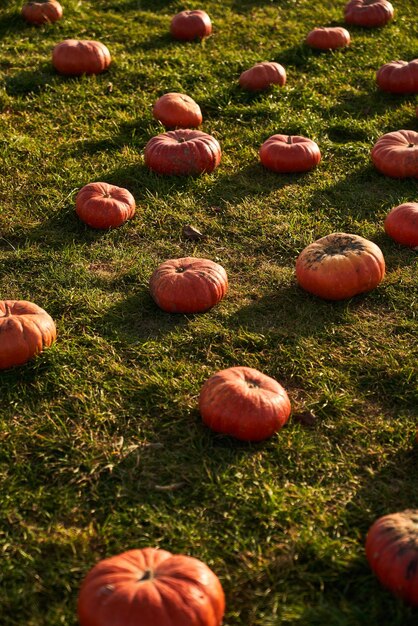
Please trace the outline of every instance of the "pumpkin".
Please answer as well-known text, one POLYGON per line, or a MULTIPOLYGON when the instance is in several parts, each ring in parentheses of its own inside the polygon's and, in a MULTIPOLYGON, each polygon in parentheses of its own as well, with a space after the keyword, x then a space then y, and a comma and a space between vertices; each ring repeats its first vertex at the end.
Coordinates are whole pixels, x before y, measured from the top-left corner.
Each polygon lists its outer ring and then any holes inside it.
POLYGON ((97 41, 79 40, 68 39, 61 42, 54 47, 52 54, 52 62, 54 67, 60 74, 74 76, 85 74, 97 74, 102 72, 108 68, 111 62, 111 57, 108 48, 102 43, 97 41))
POLYGON ((26 301, 7 300, 0 302, 0 369, 6 369, 23 364, 46 348, 52 345, 56 338, 56 328, 54 322, 48 313, 34 303, 26 301))
POLYGON ((216 373, 207 380, 202 387, 199 399, 199 408, 204 423, 216 432, 232 436, 238 439, 248 441, 260 441, 269 437, 282 428, 289 418, 291 407, 289 399, 285 390, 277 381, 253 368, 245 367, 232 367, 216 373))
POLYGON ((368 532, 365 547, 366 555, 370 566, 382 585, 389 589, 397 596, 414 606, 418 606, 418 509, 413 509, 386 515, 379 518, 373 523, 368 532))
POLYGON ((204 10, 185 10, 177 14, 172 18, 170 26, 170 33, 174 39, 186 41, 192 41, 198 39, 202 39, 212 34, 212 24, 209 16, 204 10))
POLYGON ((194 175, 212 171, 219 165, 221 158, 221 149, 217 140, 213 136, 198 130, 180 129, 160 134, 150 139, 145 147, 144 154, 145 164, 154 172, 167 175, 194 175))
POLYGON ((339 27, 318 27, 309 32, 305 40, 306 44, 313 48, 323 50, 331 50, 348 46, 350 43, 350 34, 345 28, 339 27))
POLYGON ((27 22, 31 24, 38 25, 49 23, 53 23, 61 19, 63 12, 62 6, 55 0, 49 0, 45 2, 34 2, 30 1, 23 5, 21 12, 22 16, 25 20, 27 22))
POLYGON ((78 615, 80 626, 171 626, 175 624, 179 626, 220 626, 223 618, 225 607, 224 593, 219 579, 206 564, 195 558, 183 555, 174 555, 167 551, 151 548, 130 550, 98 562, 87 574, 81 585, 78 600, 78 615))
POLYGON ((308 292, 327 300, 342 300, 373 289, 381 282, 385 274, 385 263, 383 255, 379 247, 371 241, 357 235, 342 233, 334 233, 321 238, 307 246, 300 254, 296 263, 296 275, 298 284, 308 292))
POLYGON ((397 178, 418 177, 418 132, 410 130, 401 130, 388 133, 379 138, 372 149, 371 156, 373 163, 378 170, 385 175, 397 178))
POLYGON ((173 128, 177 127, 184 128, 191 128, 198 127, 202 122, 202 114, 199 106, 190 96, 179 93, 167 93, 160 97, 154 105, 152 113, 154 118, 161 122, 167 128, 173 128))
POLYGON ((402 204, 391 209, 385 220, 384 225, 385 231, 392 239, 401 244, 415 248, 418 248, 418 203, 414 202, 410 202, 402 204))
POLYGON ((173 313, 198 313, 207 311, 218 303, 226 294, 228 287, 228 279, 225 269, 220 265, 208 259, 192 257, 186 257, 166 261, 156 268, 150 279, 150 292, 155 302, 162 310, 173 313))
POLYGON ((241 87, 249 91, 259 91, 267 89, 272 85, 277 84, 280 86, 284 86, 286 82, 286 72, 283 66, 275 62, 262 62, 255 65, 241 74, 239 79, 239 83, 241 87))
POLYGON ((376 80, 379 87, 386 92, 398 94, 409 94, 418 93, 418 58, 408 62, 402 60, 394 61, 385 64, 376 72, 376 80))
POLYGON ((88 184, 80 189, 76 197, 76 212, 80 219, 91 227, 99 229, 105 229, 117 227, 133 216, 135 212, 135 200, 131 193, 127 190, 107 183, 98 182, 88 184))
POLYGON ((346 5, 344 11, 345 22, 353 25, 365 27, 378 27, 383 26, 393 18, 394 14, 394 10, 392 4, 386 0, 350 0, 346 5))
POLYGON ((261 162, 264 167, 278 173, 291 173, 304 172, 310 170, 320 162, 321 158, 321 154, 318 145, 313 141, 307 138, 300 136, 292 136, 277 134, 267 139, 262 145, 259 152, 261 162))

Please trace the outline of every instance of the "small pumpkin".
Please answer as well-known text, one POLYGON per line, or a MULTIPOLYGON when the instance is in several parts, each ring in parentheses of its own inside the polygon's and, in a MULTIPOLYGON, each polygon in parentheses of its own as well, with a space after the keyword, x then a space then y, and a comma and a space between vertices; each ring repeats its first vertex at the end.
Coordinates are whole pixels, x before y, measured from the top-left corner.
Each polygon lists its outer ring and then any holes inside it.
POLYGON ((213 136, 198 130, 180 129, 160 134, 150 139, 145 147, 144 154, 145 164, 154 172, 167 175, 194 175, 211 172, 219 165, 221 158, 221 149, 217 140, 213 136))
POLYGON ((259 152, 261 162, 264 167, 278 173, 291 173, 304 172, 310 170, 320 162, 321 158, 321 154, 318 145, 313 141, 305 137, 276 134, 267 139, 262 145, 259 152))
POLYGON ((379 88, 386 92, 398 94, 409 94, 418 93, 418 58, 409 62, 401 60, 393 61, 387 63, 380 67, 376 74, 376 80, 379 88))
POLYGON ((100 42, 97 41, 68 39, 61 42, 54 47, 52 54, 52 62, 54 67, 60 74, 72 76, 76 76, 84 74, 98 74, 106 70, 109 66, 111 62, 111 57, 108 48, 100 42))
POLYGON ((183 626, 220 626, 225 610, 225 597, 220 581, 213 571, 203 562, 193 557, 182 555, 174 555, 167 551, 151 548, 130 550, 98 562, 88 573, 82 583, 79 593, 77 610, 80 626, 171 626, 175 624, 183 626))
POLYGON ((23 5, 21 13, 26 22, 36 25, 40 25, 49 23, 53 23, 61 19, 63 14, 63 8, 57 0, 48 0, 45 2, 40 2, 30 1, 23 5))
POLYGON ((228 287, 228 280, 226 271, 222 266, 208 259, 193 257, 187 257, 176 259, 169 259, 156 268, 150 279, 150 292, 155 302, 162 310, 172 313, 198 313, 207 311, 217 304, 226 294, 228 287))
POLYGON ((290 401, 284 388, 274 379, 252 368, 246 367, 232 367, 216 373, 207 380, 202 387, 199 399, 199 408, 204 423, 216 432, 232 436, 238 439, 248 441, 260 441, 269 437, 282 428, 288 420, 291 409, 290 401))
POLYGON ((332 50, 348 46, 350 43, 350 34, 344 27, 319 27, 310 31, 307 36, 305 41, 307 45, 315 49, 324 50, 332 50))
POLYGON ((300 254, 296 263, 296 275, 298 284, 306 291, 327 300, 343 300, 373 289, 381 282, 385 274, 385 263, 383 255, 379 247, 371 241, 357 235, 342 233, 332 233, 308 245, 300 254))
POLYGON ((382 585, 412 606, 418 606, 418 509, 410 509, 380 517, 373 523, 368 532, 365 547, 366 555, 370 566, 382 585))
POLYGON ((44 348, 50 347, 56 338, 56 328, 53 320, 48 313, 34 303, 26 301, 7 300, 0 302, 0 369, 5 369, 24 364, 34 356, 42 352, 44 348))
POLYGON ((202 39, 212 34, 212 24, 209 16, 204 10, 185 10, 175 15, 172 19, 170 25, 170 32, 173 38, 184 41, 192 41, 198 39, 202 39))
POLYGON ((154 118, 161 122, 167 128, 194 128, 199 126, 202 122, 202 114, 199 105, 189 96, 185 94, 171 92, 163 95, 155 102, 152 113, 154 118))
POLYGON ((132 217, 135 213, 135 199, 129 191, 123 188, 101 182, 90 183, 81 188, 76 197, 76 213, 81 220, 93 228, 102 229, 114 228, 119 226, 132 217))
POLYGON ((239 82, 240 86, 246 90, 255 92, 268 89, 272 85, 277 84, 280 86, 284 86, 286 82, 286 72, 284 67, 278 63, 274 62, 262 62, 257 64, 245 71, 240 75, 239 82))
POLYGON ((350 0, 345 6, 344 13, 345 21, 346 23, 364 27, 378 27, 383 26, 393 19, 394 11, 392 4, 386 0, 350 0))
POLYGON ((387 133, 380 137, 375 144, 371 152, 371 158, 376 168, 385 175, 397 178, 418 177, 418 132, 410 130, 400 130, 387 133))
POLYGON ((414 202, 408 202, 392 208, 385 220, 384 224, 385 232, 395 241, 403 245, 418 249, 418 203, 414 202))

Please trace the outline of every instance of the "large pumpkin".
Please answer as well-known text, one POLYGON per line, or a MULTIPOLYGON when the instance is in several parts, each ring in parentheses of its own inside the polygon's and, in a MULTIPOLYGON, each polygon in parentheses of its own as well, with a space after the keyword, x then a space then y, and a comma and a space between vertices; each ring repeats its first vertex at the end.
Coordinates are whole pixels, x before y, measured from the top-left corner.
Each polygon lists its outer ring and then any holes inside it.
POLYGON ((411 202, 402 204, 391 209, 384 222, 385 231, 392 239, 401 244, 415 248, 418 248, 418 203, 414 202, 411 202))
POLYGON ((409 62, 401 60, 394 61, 387 63, 380 67, 376 74, 376 80, 379 87, 384 91, 391 93, 399 94, 418 93, 418 58, 409 62))
POLYGON ((313 48, 321 50, 331 50, 347 46, 350 44, 350 34, 345 28, 339 27, 318 27, 309 32, 305 40, 306 44, 313 48))
POLYGON ((54 322, 48 313, 32 302, 24 301, 7 300, 0 302, 0 370, 23 364, 47 347, 51 346, 56 338, 56 328, 54 322))
POLYGON ((111 62, 111 57, 108 48, 100 42, 96 41, 67 39, 61 42, 54 47, 52 54, 52 62, 55 69, 61 74, 75 76, 85 74, 97 74, 102 72, 108 68, 111 62))
POLYGON ((385 175, 397 178, 418 177, 418 132, 410 130, 401 130, 387 133, 378 139, 373 148, 371 154, 372 161, 377 169, 385 175))
POLYGON ((286 72, 284 67, 278 63, 274 62, 262 62, 257 64, 240 74, 239 83, 241 87, 249 91, 259 91, 267 89, 272 85, 277 84, 280 86, 284 86, 286 82, 286 72))
POLYGON ((226 294, 228 287, 228 279, 225 269, 220 265, 208 259, 191 257, 168 260, 161 264, 153 273, 150 280, 150 289, 152 297, 158 306, 165 311, 173 313, 198 313, 207 311, 218 303, 226 294))
POLYGON ((166 128, 191 128, 198 127, 202 122, 202 114, 199 106, 190 96, 179 93, 166 93, 158 99, 154 105, 152 113, 155 119, 159 120, 166 128))
POLYGON ((186 41, 192 41, 198 39, 202 39, 209 36, 212 32, 212 24, 209 16, 204 10, 185 10, 175 15, 172 19, 170 25, 170 33, 174 39, 186 41))
POLYGON ((306 247, 300 254, 296 263, 296 276, 299 285, 308 292, 328 300, 342 300, 373 289, 380 283, 385 274, 385 263, 383 255, 379 247, 371 241, 357 235, 342 233, 333 233, 317 240, 306 247))
POLYGON ((160 174, 173 175, 194 175, 212 171, 219 165, 221 158, 221 149, 217 140, 213 136, 198 130, 180 129, 160 134, 150 139, 145 147, 144 154, 145 163, 151 170, 160 174))
POLYGON ((292 136, 277 134, 267 139, 262 145, 260 149, 260 160, 264 167, 273 171, 281 173, 291 173, 304 172, 309 170, 316 166, 321 160, 321 154, 318 145, 313 141, 307 138, 300 136, 292 136))
POLYGON ((97 182, 88 184, 80 189, 76 197, 76 212, 80 219, 93 228, 104 229, 118 227, 133 216, 135 212, 135 200, 131 193, 127 190, 107 183, 97 182))
POLYGON ((225 599, 220 581, 211 569, 197 558, 181 555, 174 555, 169 552, 152 548, 131 550, 103 560, 96 564, 88 573, 81 585, 78 600, 78 617, 81 626, 220 626, 225 608, 225 599))
POLYGON ((345 21, 346 23, 364 27, 378 27, 383 26, 393 18, 394 14, 394 10, 392 4, 386 0, 350 0, 346 5, 344 11, 345 21))
POLYGON ((389 514, 379 518, 372 524, 367 535, 365 549, 369 564, 381 583, 395 594, 413 606, 418 606, 418 509, 389 514))
POLYGON ((199 399, 200 412, 204 423, 216 432, 232 436, 244 441, 260 441, 269 437, 283 427, 288 420, 291 409, 290 401, 285 390, 277 381, 253 368, 245 367, 232 367, 216 373, 207 380, 202 387, 199 399))
POLYGON ((38 25, 49 23, 53 23, 61 19, 63 12, 62 6, 55 0, 49 0, 45 2, 27 2, 22 8, 21 13, 26 22, 31 24, 38 25))

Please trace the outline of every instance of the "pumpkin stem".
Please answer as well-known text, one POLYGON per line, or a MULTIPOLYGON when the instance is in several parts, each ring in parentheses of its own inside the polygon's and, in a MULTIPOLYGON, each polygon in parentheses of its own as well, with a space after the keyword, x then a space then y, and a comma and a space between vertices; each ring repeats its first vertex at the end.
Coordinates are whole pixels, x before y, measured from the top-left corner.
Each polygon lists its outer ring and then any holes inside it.
POLYGON ((8 317, 11 316, 11 311, 10 307, 8 303, 5 303, 5 313, 4 317, 8 317))
POLYGON ((181 137, 177 139, 178 143, 182 143, 186 141, 186 139, 185 139, 181 137))
POLYGON ((292 144, 292 136, 288 136, 287 143, 288 144, 290 144, 288 145, 292 144))
POLYGON ((141 582, 149 580, 152 578, 153 578, 153 574, 152 570, 148 568, 149 569, 144 570, 144 572, 141 578, 138 579, 138 582, 141 582))
POLYGON ((415 144, 411 143, 407 146, 410 148, 415 147, 415 144))
POLYGON ((176 273, 183 273, 185 270, 186 269, 182 266, 176 268, 176 273))

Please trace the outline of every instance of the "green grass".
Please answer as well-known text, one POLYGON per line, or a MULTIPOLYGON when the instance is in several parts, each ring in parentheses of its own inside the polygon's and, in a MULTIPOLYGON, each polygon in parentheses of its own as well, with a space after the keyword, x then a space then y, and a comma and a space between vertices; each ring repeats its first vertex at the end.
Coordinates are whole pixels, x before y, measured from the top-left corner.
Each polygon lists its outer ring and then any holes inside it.
POLYGON ((378 515, 418 506, 417 474, 418 450, 413 444, 417 409, 417 334, 418 286, 416 252, 397 245, 384 234, 383 220, 391 206, 417 198, 417 181, 385 178, 370 165, 370 149, 381 134, 402 128, 417 130, 416 97, 387 95, 376 90, 375 70, 386 61, 417 57, 417 0, 396 0, 396 20, 381 29, 351 28, 352 44, 347 50, 319 54, 302 45, 306 33, 316 25, 342 25, 343 2, 208 0, 205 4, 155 0, 67 0, 63 20, 49 27, 31 28, 20 19, 18 1, 10 0, 0 11, 0 298, 31 300, 46 309, 58 323, 57 344, 25 366, 0 373, 0 552, 0 613, 2 626, 74 626, 77 592, 82 578, 97 560, 136 547, 155 546, 204 559, 220 578, 228 600, 225 626, 413 626, 418 615, 380 587, 367 565, 363 548, 366 531, 378 515), (196 401, 203 381, 218 369, 246 364, 278 379, 288 389, 294 412, 286 428, 264 443, 249 445, 211 433, 201 423, 196 401), (377 242, 385 256, 388 272, 382 284, 369 294, 338 303, 324 302, 299 290, 293 268, 298 254, 312 240, 334 231, 354 232, 377 242), (203 130, 216 136, 223 148, 222 164, 213 174, 195 178, 164 178, 148 172, 142 160, 147 139, 163 130, 150 114, 154 100, 167 91, 183 91, 200 103, 204 117, 203 130), (207 314, 187 317, 159 312, 149 296, 148 281, 153 269, 164 259, 188 255, 203 256, 220 262, 228 272, 231 288, 225 300, 207 314), (137 216, 118 230, 97 233, 79 222, 73 210, 77 189, 96 179, 127 187, 137 199, 137 216), (284 177, 264 170, 258 162, 258 146, 275 132, 307 135, 318 142, 324 159, 314 172, 284 177), (52 46, 64 38, 97 38, 108 46, 114 59, 109 71, 97 77, 63 78, 53 71, 50 60, 52 46), (212 18, 215 35, 200 44, 172 42, 167 32, 171 16, 184 8, 205 8, 212 18), (261 60, 275 60, 286 66, 288 84, 257 96, 242 92, 236 84, 240 72, 261 60), (208 235, 202 242, 187 242, 180 233, 188 222, 208 235))

